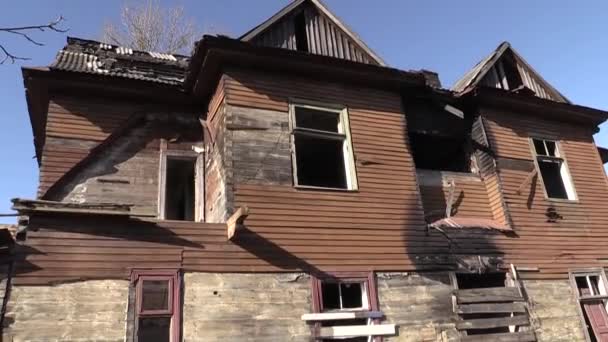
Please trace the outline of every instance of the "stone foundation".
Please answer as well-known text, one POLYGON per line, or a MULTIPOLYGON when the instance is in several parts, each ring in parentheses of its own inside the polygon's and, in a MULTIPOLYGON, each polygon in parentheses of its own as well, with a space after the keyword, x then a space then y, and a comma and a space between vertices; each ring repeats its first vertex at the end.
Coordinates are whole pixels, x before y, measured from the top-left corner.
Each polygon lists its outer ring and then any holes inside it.
POLYGON ((3 341, 9 342, 14 341, 48 342, 53 341, 85 341, 116 342, 125 340, 126 332, 126 317, 129 281, 121 280, 92 280, 53 286, 12 286, 10 300, 6 314, 3 341))

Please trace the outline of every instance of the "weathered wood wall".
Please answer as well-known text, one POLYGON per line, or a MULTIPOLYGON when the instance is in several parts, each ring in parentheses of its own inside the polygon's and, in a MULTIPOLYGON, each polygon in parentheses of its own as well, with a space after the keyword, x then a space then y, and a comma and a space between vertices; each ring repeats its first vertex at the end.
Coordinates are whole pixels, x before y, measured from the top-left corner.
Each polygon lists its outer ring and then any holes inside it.
POLYGON ((298 12, 298 9, 253 38, 251 42, 256 45, 281 48, 293 50, 297 50, 298 44, 296 40, 295 21, 296 15, 303 12, 307 47, 308 52, 315 54, 333 57, 368 64, 378 64, 378 62, 367 52, 358 45, 350 36, 323 14, 318 11, 315 7, 309 4, 304 4, 298 12))

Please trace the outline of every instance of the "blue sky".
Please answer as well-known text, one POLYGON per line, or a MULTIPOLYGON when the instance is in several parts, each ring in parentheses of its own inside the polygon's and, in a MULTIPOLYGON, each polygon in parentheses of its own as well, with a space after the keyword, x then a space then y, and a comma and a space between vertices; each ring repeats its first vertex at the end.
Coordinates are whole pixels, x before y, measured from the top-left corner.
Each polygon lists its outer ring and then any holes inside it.
MULTIPOLYGON (((389 65, 403 69, 429 69, 439 73, 444 86, 450 86, 468 69, 506 40, 548 81, 575 103, 606 110, 608 106, 606 79, 608 75, 608 1, 522 0, 500 1, 474 0, 458 1, 420 0, 324 0, 330 9, 365 40, 389 65)), ((10 212, 10 199, 14 197, 34 198, 36 189, 38 173, 24 93, 20 67, 48 65, 65 42, 65 35, 56 33, 35 33, 35 37, 47 45, 40 47, 33 46, 24 40, 0 32, 0 43, 16 55, 31 57, 30 61, 0 66, 0 159, 0 213, 10 212)), ((104 21, 117 18, 123 0, 108 0, 101 2, 60 0, 48 1, 19 0, 3 7, 0 19, 0 27, 16 26, 45 23, 62 14, 66 19, 65 27, 70 29, 69 35, 98 40, 104 21)), ((288 3, 288 0, 193 0, 175 1, 163 0, 162 4, 168 5, 179 4, 184 6, 202 30, 237 36, 264 20, 288 3)), ((596 137, 597 145, 608 146, 608 125, 604 124, 596 137)), ((0 222, 14 222, 15 218, 0 218, 0 222)))

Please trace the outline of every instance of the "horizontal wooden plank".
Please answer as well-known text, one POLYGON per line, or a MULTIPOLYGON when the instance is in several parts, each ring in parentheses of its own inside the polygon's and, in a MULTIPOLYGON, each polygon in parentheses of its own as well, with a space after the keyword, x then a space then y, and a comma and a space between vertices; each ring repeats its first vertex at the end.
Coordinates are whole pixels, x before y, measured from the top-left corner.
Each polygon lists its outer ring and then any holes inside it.
POLYGON ((503 327, 529 325, 529 319, 527 315, 518 315, 510 317, 488 318, 470 319, 456 322, 456 329, 460 330, 479 329, 487 329, 503 327))
POLYGON ((307 321, 322 321, 343 320, 347 319, 368 318, 381 318, 384 316, 382 312, 376 311, 352 311, 350 312, 333 312, 317 313, 303 314, 301 317, 302 320, 307 321))
POLYGON ((523 297, 520 294, 518 289, 514 287, 494 287, 490 288, 481 288, 458 290, 455 291, 455 295, 459 304, 478 303, 496 302, 515 301, 524 301, 523 297))
POLYGON ((393 324, 379 324, 377 325, 361 325, 341 326, 323 327, 319 329, 318 337, 327 338, 343 338, 363 336, 390 336, 396 334, 396 326, 393 324))
POLYGON ((490 341, 495 342, 533 342, 537 340, 533 332, 526 331, 524 332, 503 333, 495 334, 485 334, 465 336, 461 337, 460 342, 486 342, 490 341))
POLYGON ((457 313, 462 314, 494 313, 525 313, 526 311, 525 303, 519 302, 513 303, 494 303, 474 304, 470 304, 458 305, 457 309, 457 313))

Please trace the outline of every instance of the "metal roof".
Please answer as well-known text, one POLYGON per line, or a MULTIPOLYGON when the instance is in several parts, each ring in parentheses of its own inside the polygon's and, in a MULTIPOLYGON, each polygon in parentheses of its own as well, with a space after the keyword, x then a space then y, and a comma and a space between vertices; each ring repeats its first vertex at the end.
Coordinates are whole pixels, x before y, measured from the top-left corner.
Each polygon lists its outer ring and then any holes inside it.
POLYGON ((139 51, 128 48, 90 40, 68 37, 67 44, 57 55, 50 67, 51 70, 57 70, 102 75, 145 81, 175 85, 181 85, 184 80, 186 71, 189 61, 189 57, 145 51, 139 51))

